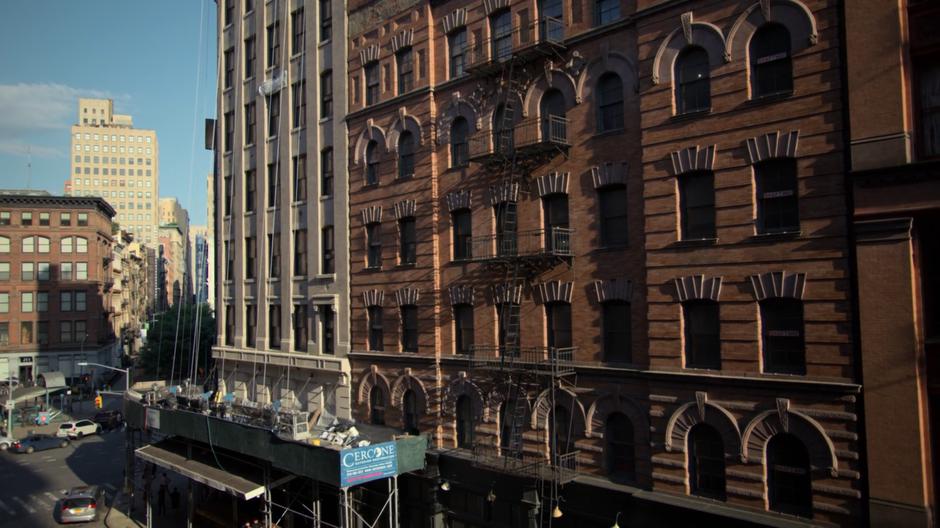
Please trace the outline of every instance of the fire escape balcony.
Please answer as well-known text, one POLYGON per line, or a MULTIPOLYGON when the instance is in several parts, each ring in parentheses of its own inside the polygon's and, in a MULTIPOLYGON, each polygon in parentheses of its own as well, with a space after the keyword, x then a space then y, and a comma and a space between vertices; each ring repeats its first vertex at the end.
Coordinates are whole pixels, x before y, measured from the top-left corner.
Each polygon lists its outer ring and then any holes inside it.
POLYGON ((509 161, 514 154, 518 161, 566 149, 570 146, 568 135, 568 119, 561 115, 548 115, 548 116, 525 119, 517 124, 510 130, 502 130, 490 128, 481 130, 469 138, 469 160, 485 164, 509 161))
POLYGON ((515 25, 497 33, 489 38, 479 40, 471 44, 467 52, 467 60, 466 71, 472 75, 487 76, 498 72, 512 59, 530 60, 540 56, 547 56, 564 49, 564 21, 551 17, 543 17, 539 20, 515 25))
POLYGON ((556 377, 568 376, 575 373, 573 366, 575 347, 532 347, 489 345, 475 345, 470 346, 470 359, 475 368, 503 371, 507 373, 515 371, 526 371, 556 377))
POLYGON ((567 484, 576 478, 579 467, 578 458, 580 451, 572 451, 567 453, 552 455, 550 460, 540 456, 524 456, 520 458, 500 454, 495 446, 475 445, 472 451, 472 459, 475 466, 524 478, 546 480, 557 480, 559 484, 567 484))
POLYGON ((529 261, 548 261, 552 263, 573 257, 572 246, 571 246, 574 229, 558 227, 553 227, 549 230, 535 230, 519 232, 506 232, 488 235, 473 237, 469 239, 468 260, 478 262, 501 263, 512 262, 518 259, 529 261))

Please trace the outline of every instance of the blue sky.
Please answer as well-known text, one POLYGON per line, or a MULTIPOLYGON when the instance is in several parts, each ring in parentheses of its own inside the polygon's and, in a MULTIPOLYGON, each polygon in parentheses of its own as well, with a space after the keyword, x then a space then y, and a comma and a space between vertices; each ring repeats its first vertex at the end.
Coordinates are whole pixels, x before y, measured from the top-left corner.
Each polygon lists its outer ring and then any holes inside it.
POLYGON ((212 154, 203 148, 203 119, 215 116, 216 65, 215 46, 215 3, 211 0, 1 0, 0 5, 0 188, 25 188, 27 183, 27 146, 32 152, 31 187, 60 194, 69 172, 69 128, 76 119, 78 97, 109 97, 115 100, 115 112, 132 115, 136 127, 156 130, 160 149, 160 196, 176 196, 189 212, 192 224, 206 223, 206 178, 212 168, 212 154))

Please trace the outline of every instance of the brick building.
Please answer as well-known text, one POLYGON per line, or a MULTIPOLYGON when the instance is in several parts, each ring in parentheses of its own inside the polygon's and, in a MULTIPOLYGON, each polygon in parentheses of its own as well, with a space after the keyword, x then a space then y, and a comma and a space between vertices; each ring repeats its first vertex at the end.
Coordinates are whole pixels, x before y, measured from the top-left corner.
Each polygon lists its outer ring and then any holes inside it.
POLYGON ((111 220, 116 212, 101 198, 51 196, 46 193, 15 194, 3 193, 0 197, 0 357, 5 359, 0 365, 0 377, 17 376, 21 383, 30 383, 42 372, 60 371, 68 378, 78 376, 81 370, 75 363, 87 361, 111 364, 119 350, 110 319, 110 292, 114 282, 110 268, 112 252, 111 220))
POLYGON ((703 2, 529 1, 349 2, 349 184, 352 410, 357 419, 430 434, 436 453, 427 472, 406 485, 430 490, 401 509, 403 523, 432 515, 470 524, 533 525, 558 507, 561 525, 596 526, 653 524, 695 518, 727 523, 855 525, 865 514, 859 436, 859 377, 855 354, 842 66, 840 3, 831 1, 703 2), (530 480, 512 458, 539 466, 530 480), (492 470, 501 457, 507 471, 492 470))

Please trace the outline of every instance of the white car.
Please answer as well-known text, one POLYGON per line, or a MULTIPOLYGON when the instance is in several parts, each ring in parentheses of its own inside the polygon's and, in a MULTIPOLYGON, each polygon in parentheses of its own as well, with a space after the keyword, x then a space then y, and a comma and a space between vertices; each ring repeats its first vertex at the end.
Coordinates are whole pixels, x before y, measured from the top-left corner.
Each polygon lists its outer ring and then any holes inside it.
POLYGON ((62 423, 56 433, 56 437, 76 438, 80 439, 87 435, 96 434, 101 433, 101 426, 90 420, 85 419, 72 422, 68 422, 62 423))
POLYGON ((15 439, 11 437, 0 434, 0 451, 5 451, 15 443, 15 439))

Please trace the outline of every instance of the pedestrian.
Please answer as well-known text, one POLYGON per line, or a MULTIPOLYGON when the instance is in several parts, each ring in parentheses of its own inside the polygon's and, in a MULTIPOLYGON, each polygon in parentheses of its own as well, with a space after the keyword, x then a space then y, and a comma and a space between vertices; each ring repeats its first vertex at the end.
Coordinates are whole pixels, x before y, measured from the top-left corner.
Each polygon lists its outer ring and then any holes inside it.
POLYGON ((165 485, 161 483, 158 493, 158 509, 157 511, 158 515, 165 515, 166 511, 166 501, 167 489, 165 485))
POLYGON ((174 486, 170 494, 172 507, 174 511, 178 510, 180 504, 181 496, 179 490, 174 486))

